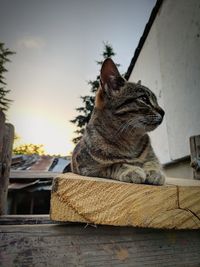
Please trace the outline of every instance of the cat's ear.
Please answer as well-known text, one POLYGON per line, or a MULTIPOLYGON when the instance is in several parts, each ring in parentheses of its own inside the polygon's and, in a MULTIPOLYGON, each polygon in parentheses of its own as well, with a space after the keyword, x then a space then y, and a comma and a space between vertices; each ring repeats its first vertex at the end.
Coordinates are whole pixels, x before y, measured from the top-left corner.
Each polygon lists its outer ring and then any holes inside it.
POLYGON ((124 85, 125 81, 120 74, 115 64, 111 58, 108 58, 103 62, 101 70, 100 75, 101 86, 103 90, 110 89, 114 90, 118 90, 124 85))

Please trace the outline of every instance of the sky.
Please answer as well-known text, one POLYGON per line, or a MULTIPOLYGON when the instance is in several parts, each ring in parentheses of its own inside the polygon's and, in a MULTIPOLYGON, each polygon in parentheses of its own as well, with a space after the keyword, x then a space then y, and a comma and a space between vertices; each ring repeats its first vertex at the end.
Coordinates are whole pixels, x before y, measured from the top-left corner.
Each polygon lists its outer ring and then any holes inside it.
POLYGON ((15 131, 20 137, 19 144, 26 143, 43 144, 47 154, 69 155, 75 146, 72 141, 76 127, 69 121, 77 115, 76 108, 83 105, 79 97, 90 94, 90 88, 86 81, 95 79, 99 71, 96 60, 102 60, 103 43, 107 42, 111 44, 116 54, 114 61, 121 64, 119 71, 125 74, 129 65, 156 0, 56 0, 0 0, 0 40, 9 49, 17 53, 11 57, 12 62, 7 65, 8 72, 6 76, 7 88, 11 90, 8 97, 13 100, 7 115, 8 121, 15 126, 15 131))

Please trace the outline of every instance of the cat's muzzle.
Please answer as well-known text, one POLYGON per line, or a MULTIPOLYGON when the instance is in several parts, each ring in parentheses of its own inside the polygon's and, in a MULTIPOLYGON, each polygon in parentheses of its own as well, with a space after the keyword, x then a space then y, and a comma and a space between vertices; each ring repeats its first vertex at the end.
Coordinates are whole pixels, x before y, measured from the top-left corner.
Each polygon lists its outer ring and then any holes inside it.
POLYGON ((157 109, 158 114, 157 118, 156 122, 157 120, 158 125, 162 123, 165 113, 163 109, 162 108, 158 108, 160 109, 157 109))

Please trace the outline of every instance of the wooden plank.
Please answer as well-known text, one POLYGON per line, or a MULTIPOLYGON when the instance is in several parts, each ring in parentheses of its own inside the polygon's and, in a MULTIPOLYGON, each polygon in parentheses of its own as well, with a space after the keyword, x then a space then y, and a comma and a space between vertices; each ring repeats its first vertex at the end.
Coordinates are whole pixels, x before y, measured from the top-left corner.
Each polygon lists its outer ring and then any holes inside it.
MULTIPOLYGON (((4 113, 0 110, 0 154, 1 152, 2 154, 3 143, 3 139, 5 128, 5 117, 4 113)), ((1 154, 0 155, 1 157, 1 154)))
POLYGON ((97 226, 97 228, 81 225, 30 225, 23 226, 0 226, 0 261, 2 267, 15 266, 57 266, 62 267, 69 266, 106 267, 117 266, 136 267, 151 266, 200 266, 200 234, 198 230, 188 231, 177 231, 173 230, 169 231, 165 231, 148 229, 137 229, 130 227, 97 226))
POLYGON ((3 168, 2 161, 2 156, 3 144, 3 140, 5 129, 5 117, 4 113, 0 110, 0 176, 1 178, 2 168, 3 168))
POLYGON ((198 136, 194 136, 190 137, 190 143, 191 159, 191 166, 193 169, 194 180, 195 179, 200 179, 200 135, 196 135, 198 136))
MULTIPOLYGON (((171 229, 200 229, 200 181, 195 181, 196 186, 184 186, 176 185, 177 181, 176 178, 173 186, 172 179, 167 180, 171 185, 159 186, 145 185, 141 185, 126 183, 106 179, 80 176, 72 173, 67 173, 61 175, 54 179, 52 191, 50 216, 52 220, 59 221, 64 221, 83 222, 95 224, 102 224, 120 226, 128 226, 130 225, 138 227, 158 228, 171 229)), ((193 180, 188 180, 193 184, 193 180)))
POLYGON ((46 215, 4 215, 0 216, 0 225, 19 225, 36 224, 53 224, 52 219, 51 221, 49 215, 45 214, 46 215))
POLYGON ((42 179, 40 180, 52 179, 60 174, 60 173, 45 171, 36 171, 18 170, 11 170, 10 175, 10 180, 28 179, 42 179))
POLYGON ((0 215, 2 215, 6 213, 6 207, 7 195, 8 189, 9 177, 11 162, 12 153, 12 149, 14 138, 14 129, 13 125, 9 124, 6 124, 5 127, 4 135, 3 140, 3 145, 2 149, 1 162, 2 166, 0 176, 0 215))

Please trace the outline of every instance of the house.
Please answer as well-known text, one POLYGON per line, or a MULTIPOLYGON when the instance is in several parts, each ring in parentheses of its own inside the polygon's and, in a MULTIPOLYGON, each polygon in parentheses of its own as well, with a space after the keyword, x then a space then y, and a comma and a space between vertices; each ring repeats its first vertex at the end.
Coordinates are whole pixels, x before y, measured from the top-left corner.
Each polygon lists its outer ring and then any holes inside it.
POLYGON ((52 180, 55 176, 64 171, 65 167, 69 165, 70 161, 69 157, 40 156, 35 154, 31 155, 17 155, 12 157, 11 170, 9 180, 8 190, 7 207, 7 214, 48 214, 50 206, 50 199, 52 184, 52 180))
POLYGON ((161 126, 150 134, 153 147, 161 162, 166 165, 167 175, 178 177, 192 177, 192 170, 189 166, 189 158, 190 152, 189 139, 191 136, 200 134, 200 31, 200 2, 197 0, 169 0, 165 1, 157 1, 134 55, 130 65, 126 74, 126 78, 130 81, 136 82, 140 79, 144 85, 148 87, 157 95, 159 104, 163 107, 166 113, 164 120, 161 126))

